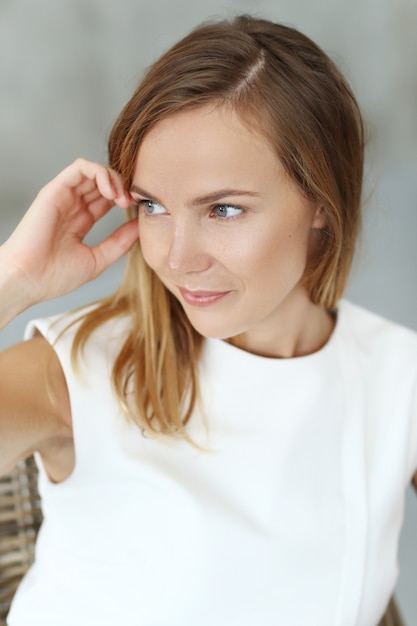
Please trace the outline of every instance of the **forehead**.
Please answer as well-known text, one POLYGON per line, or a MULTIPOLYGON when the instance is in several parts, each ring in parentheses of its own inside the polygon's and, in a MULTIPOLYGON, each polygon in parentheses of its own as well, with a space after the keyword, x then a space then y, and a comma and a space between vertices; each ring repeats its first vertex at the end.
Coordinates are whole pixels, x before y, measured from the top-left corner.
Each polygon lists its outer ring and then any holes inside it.
MULTIPOLYGON (((265 178, 275 175, 282 167, 271 144, 260 132, 254 123, 253 129, 248 122, 244 122, 229 106, 206 106, 177 113, 159 122, 147 133, 140 146, 137 157, 134 178, 140 177, 142 182, 173 178, 179 183, 190 176, 222 179, 227 178, 265 178)), ((231 185, 233 179, 226 182, 231 185)))

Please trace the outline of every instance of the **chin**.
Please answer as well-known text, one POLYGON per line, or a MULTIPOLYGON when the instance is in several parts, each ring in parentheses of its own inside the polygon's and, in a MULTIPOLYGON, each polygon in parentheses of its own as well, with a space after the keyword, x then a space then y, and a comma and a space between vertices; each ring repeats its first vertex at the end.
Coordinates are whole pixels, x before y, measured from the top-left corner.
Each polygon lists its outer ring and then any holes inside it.
POLYGON ((240 335, 247 329, 243 328, 232 327, 221 322, 217 324, 213 323, 202 323, 201 321, 193 320, 192 317, 187 316, 189 321, 195 330, 202 336, 206 338, 225 340, 231 339, 240 335))

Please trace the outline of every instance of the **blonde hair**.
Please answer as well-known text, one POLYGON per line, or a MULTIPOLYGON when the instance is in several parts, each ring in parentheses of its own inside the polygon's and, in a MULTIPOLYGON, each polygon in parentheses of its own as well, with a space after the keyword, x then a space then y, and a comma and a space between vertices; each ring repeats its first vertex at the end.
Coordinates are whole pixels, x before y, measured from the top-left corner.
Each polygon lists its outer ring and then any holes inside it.
MULTIPOLYGON (((109 165, 120 173, 128 189, 131 184, 137 153, 144 136, 158 122, 178 112, 210 104, 231 106, 247 124, 254 125, 270 141, 287 172, 306 196, 321 205, 326 215, 326 227, 321 230, 314 257, 309 263, 303 280, 313 302, 329 309, 334 309, 346 285, 360 223, 360 211, 363 169, 364 133, 360 111, 351 90, 334 64, 316 44, 293 28, 241 15, 231 21, 203 24, 175 45, 152 66, 116 121, 109 138, 109 165)), ((106 321, 120 315, 128 315, 130 330, 114 363, 112 378, 118 398, 128 414, 149 434, 178 434, 188 439, 186 427, 198 398, 198 365, 203 339, 191 326, 181 306, 144 261, 138 244, 129 254, 124 282, 114 295, 102 301, 94 311, 84 316, 74 341, 73 356, 77 356, 94 330, 106 321)))

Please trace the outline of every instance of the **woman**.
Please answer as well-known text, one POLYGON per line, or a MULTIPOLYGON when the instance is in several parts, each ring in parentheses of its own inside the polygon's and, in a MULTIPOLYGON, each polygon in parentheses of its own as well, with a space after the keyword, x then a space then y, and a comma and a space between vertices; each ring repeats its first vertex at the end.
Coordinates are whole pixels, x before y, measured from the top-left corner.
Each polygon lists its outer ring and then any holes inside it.
POLYGON ((177 44, 151 68, 115 124, 109 140, 110 169, 80 159, 42 190, 16 231, 1 248, 3 324, 30 305, 65 292, 89 280, 131 247, 124 283, 113 296, 78 313, 31 324, 26 341, 4 352, 0 362, 3 470, 35 451, 39 460, 45 520, 38 541, 36 562, 20 587, 9 617, 10 626, 95 624, 170 625, 375 625, 383 614, 395 584, 398 537, 402 520, 404 491, 417 468, 416 388, 417 335, 341 300, 359 230, 364 141, 361 117, 353 94, 334 65, 316 45, 295 30, 258 19, 240 17, 230 22, 203 25, 177 44), (132 219, 100 245, 89 250, 81 241, 90 228, 115 203, 132 210, 132 219))

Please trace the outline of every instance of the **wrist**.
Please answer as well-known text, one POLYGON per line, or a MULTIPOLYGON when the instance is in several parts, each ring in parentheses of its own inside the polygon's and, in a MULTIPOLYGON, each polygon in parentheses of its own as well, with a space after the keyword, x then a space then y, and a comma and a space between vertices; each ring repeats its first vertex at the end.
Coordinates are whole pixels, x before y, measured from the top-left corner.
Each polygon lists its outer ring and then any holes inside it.
POLYGON ((0 329, 7 325, 13 319, 19 314, 28 308, 33 304, 27 296, 27 288, 25 288, 24 282, 19 275, 19 271, 8 263, 6 256, 4 253, 4 247, 0 247, 0 329))

